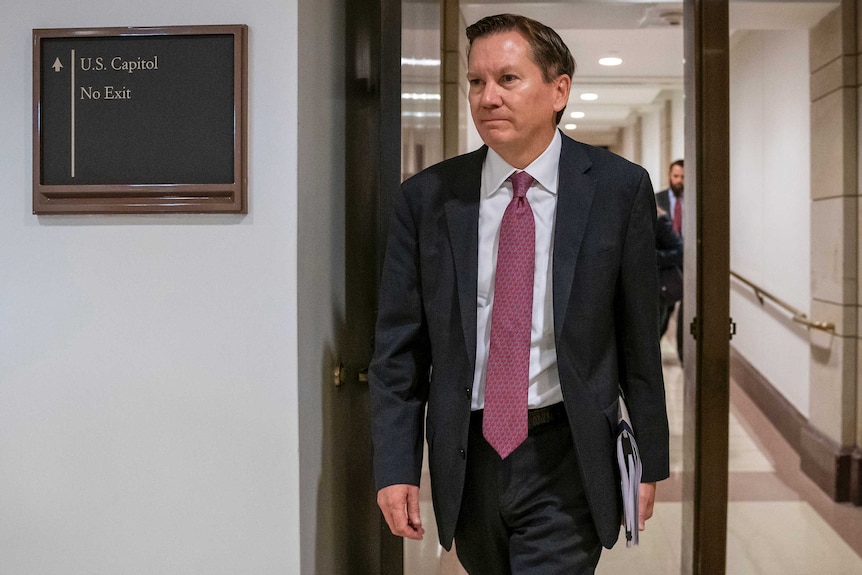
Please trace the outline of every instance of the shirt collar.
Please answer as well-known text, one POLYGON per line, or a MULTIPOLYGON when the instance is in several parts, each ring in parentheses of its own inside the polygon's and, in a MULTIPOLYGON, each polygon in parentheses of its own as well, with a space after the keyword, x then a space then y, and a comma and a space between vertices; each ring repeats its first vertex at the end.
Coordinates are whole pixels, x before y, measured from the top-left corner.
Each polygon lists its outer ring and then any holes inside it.
MULTIPOLYGON (((556 129, 551 142, 542 154, 523 170, 528 172, 541 187, 552 194, 557 195, 559 172, 559 162, 562 145, 562 139, 559 131, 556 129)), ((483 179, 486 184, 485 189, 488 197, 493 195, 502 188, 504 182, 508 179, 510 175, 518 170, 510 165, 497 153, 489 147, 483 167, 483 179)))

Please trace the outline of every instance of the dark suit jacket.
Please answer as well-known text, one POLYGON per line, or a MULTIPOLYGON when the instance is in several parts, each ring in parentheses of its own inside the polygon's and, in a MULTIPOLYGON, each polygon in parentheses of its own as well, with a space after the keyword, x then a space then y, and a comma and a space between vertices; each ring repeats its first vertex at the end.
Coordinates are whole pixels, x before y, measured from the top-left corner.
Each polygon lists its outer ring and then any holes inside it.
POLYGON ((672 222, 668 216, 663 215, 657 217, 656 226, 656 238, 655 242, 657 253, 657 265, 659 269, 671 267, 675 267, 681 269, 683 265, 683 240, 673 231, 672 222))
POLYGON ((667 189, 660 191, 655 194, 655 200, 657 207, 664 211, 669 219, 672 221, 673 219, 673 215, 671 212, 670 202, 670 198, 669 194, 672 193, 670 189, 667 189))
POLYGON ((671 193, 669 189, 665 189, 656 193, 655 198, 656 205, 666 213, 668 217, 672 220, 672 215, 670 212, 670 204, 669 193, 671 193))
POLYGON ((680 237, 674 232, 671 220, 665 214, 657 217, 656 228, 656 240, 657 264, 659 272, 660 303, 664 306, 672 306, 682 298, 683 283, 682 269, 683 265, 683 243, 680 237))
POLYGON ((678 296, 662 299, 662 305, 673 307, 677 301, 682 298, 682 239, 673 230, 669 194, 673 193, 668 188, 654 194, 657 207, 664 211, 670 224, 669 229, 670 233, 680 239, 678 249, 670 247, 674 240, 668 233, 667 227, 662 220, 664 218, 659 218, 656 240, 658 263, 660 269, 669 269, 673 264, 679 271, 678 278, 668 272, 660 276, 662 283, 679 283, 672 288, 678 296), (671 258, 679 258, 679 262, 669 262, 671 258))
MULTIPOLYGON (((603 544, 609 547, 618 539, 621 514, 618 471, 614 460, 618 407, 618 385, 625 391, 643 461, 643 481, 650 482, 668 477, 668 430, 659 349, 654 194, 646 171, 602 149, 581 144, 564 136, 561 154, 553 258, 553 310, 556 351, 563 396, 595 526, 603 544)), ((382 279, 374 357, 369 374, 376 483, 378 488, 400 483, 419 485, 423 452, 423 435, 427 437, 433 500, 441 544, 450 549, 463 493, 476 346, 478 223, 481 170, 486 148, 432 166, 404 183, 394 208, 382 279)))

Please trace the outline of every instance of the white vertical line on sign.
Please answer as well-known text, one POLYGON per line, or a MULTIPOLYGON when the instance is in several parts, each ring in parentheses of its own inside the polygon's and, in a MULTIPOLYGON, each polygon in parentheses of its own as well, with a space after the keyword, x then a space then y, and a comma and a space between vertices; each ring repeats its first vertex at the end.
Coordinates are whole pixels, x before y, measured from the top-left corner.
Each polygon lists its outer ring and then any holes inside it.
POLYGON ((71 143, 70 147, 71 153, 71 177, 75 178, 76 174, 75 171, 75 68, 76 70, 75 50, 71 49, 71 61, 70 65, 71 71, 71 123, 71 143))

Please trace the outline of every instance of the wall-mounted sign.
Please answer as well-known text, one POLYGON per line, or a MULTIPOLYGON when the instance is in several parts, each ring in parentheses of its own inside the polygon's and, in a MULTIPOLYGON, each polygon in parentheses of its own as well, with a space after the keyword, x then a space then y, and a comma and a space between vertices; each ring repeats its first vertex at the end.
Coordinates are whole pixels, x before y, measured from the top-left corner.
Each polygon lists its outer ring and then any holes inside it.
POLYGON ((37 214, 150 213, 161 212, 212 213, 246 213, 246 158, 247 27, 243 25, 151 28, 34 29, 34 72, 33 211, 37 214))

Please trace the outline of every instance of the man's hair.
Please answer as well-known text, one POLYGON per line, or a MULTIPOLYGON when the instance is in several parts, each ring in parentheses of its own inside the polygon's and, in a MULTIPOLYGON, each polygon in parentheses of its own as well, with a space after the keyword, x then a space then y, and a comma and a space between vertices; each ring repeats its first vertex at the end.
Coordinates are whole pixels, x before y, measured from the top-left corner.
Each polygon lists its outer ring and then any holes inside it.
MULTIPOLYGON (((523 16, 510 14, 501 14, 486 17, 466 28, 466 34, 468 41, 468 59, 472 44, 475 39, 485 37, 499 33, 513 31, 520 33, 525 39, 530 47, 530 56, 534 63, 541 69, 544 81, 550 82, 564 74, 572 78, 575 72, 576 64, 571 52, 556 32, 549 27, 535 20, 523 16)), ((563 117, 564 110, 557 112, 556 123, 563 117)))
POLYGON ((679 167, 684 169, 684 160, 682 159, 678 159, 670 164, 669 168, 669 172, 672 171, 673 167, 675 166, 679 166, 679 167))

